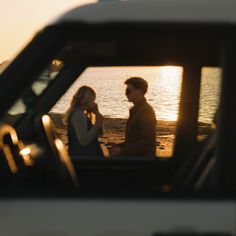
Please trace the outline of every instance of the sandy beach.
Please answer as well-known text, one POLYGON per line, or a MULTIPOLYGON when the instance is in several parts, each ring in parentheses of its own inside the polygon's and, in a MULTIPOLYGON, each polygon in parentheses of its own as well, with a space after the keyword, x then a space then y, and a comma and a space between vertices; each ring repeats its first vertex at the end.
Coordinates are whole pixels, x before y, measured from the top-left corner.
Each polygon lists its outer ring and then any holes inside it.
MULTIPOLYGON (((160 157, 167 157, 172 155, 172 151, 174 143, 175 132, 176 122, 174 121, 157 121, 156 149, 156 155, 160 157)), ((111 118, 105 117, 104 122, 104 129, 103 134, 99 140, 106 144, 107 142, 120 143, 124 141, 125 128, 127 119, 111 118)), ((66 114, 51 113, 49 114, 52 119, 56 129, 56 132, 66 145, 68 144, 67 137, 67 129, 66 114)), ((199 123, 199 137, 203 137, 209 133, 211 129, 211 124, 203 123, 199 123)))

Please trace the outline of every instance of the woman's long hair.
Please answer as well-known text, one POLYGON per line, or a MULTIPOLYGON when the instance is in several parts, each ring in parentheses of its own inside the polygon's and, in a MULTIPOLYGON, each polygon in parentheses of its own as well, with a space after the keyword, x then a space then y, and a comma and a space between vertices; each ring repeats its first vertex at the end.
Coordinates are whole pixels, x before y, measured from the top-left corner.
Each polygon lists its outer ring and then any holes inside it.
POLYGON ((90 87, 86 86, 81 86, 74 95, 70 105, 70 107, 67 112, 69 114, 76 108, 83 108, 85 105, 85 107, 93 100, 95 100, 96 94, 94 90, 90 87))

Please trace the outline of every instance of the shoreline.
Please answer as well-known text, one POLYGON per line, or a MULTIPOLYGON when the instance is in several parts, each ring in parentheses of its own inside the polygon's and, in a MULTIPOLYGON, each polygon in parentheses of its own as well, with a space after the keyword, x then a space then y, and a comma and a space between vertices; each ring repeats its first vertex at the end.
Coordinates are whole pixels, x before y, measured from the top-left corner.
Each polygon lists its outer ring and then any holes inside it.
MULTIPOLYGON (((156 155, 162 157, 167 157, 172 155, 172 151, 174 143, 175 135, 176 121, 167 121, 157 120, 156 148, 156 155)), ((104 117, 104 127, 103 134, 100 140, 105 143, 111 142, 116 143, 120 143, 124 141, 126 123, 127 119, 118 118, 114 118, 104 117)), ((66 114, 54 113, 49 113, 49 114, 55 126, 57 134, 67 146, 68 141, 67 140, 67 127, 66 114)), ((212 129, 212 125, 208 123, 199 122, 198 136, 201 138, 205 137, 212 129)))

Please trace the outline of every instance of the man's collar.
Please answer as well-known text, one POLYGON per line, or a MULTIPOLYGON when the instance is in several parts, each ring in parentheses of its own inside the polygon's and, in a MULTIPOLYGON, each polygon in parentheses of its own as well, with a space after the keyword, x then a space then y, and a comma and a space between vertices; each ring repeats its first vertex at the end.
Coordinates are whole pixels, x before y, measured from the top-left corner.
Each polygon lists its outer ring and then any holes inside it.
POLYGON ((144 104, 146 103, 146 98, 144 97, 134 105, 130 110, 132 112, 140 107, 144 104))
POLYGON ((144 105, 142 104, 146 103, 146 98, 144 97, 140 100, 135 104, 134 103, 134 107, 138 107, 144 105))

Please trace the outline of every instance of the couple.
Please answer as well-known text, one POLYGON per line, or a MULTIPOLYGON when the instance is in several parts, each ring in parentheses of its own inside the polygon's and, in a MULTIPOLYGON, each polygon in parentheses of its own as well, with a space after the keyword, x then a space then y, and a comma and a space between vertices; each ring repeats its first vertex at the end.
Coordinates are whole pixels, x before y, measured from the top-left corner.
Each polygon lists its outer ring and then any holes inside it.
MULTIPOLYGON (((120 144, 112 144, 109 150, 111 156, 145 156, 155 158, 156 126, 156 121, 155 114, 152 107, 147 103, 144 96, 147 91, 148 85, 146 81, 139 77, 132 77, 127 79, 125 83, 127 87, 126 90, 126 95, 129 101, 135 105, 130 110, 130 115, 126 125, 125 142, 120 144)), ((103 156, 97 137, 102 130, 103 124, 103 116, 101 115, 95 102, 96 94, 90 87, 82 86, 74 96, 69 110, 68 125, 69 153, 72 156, 103 156), (93 125, 91 121, 92 114, 96 114, 96 120, 93 125)))

